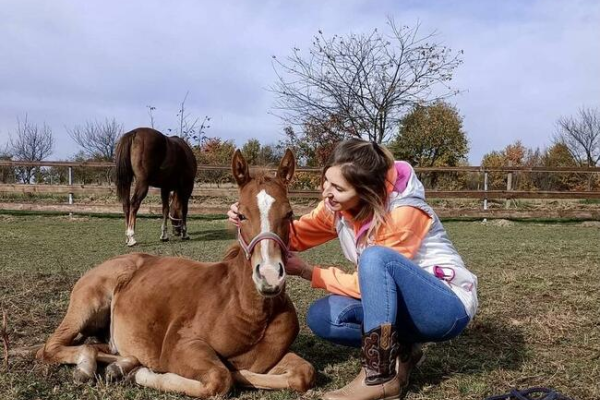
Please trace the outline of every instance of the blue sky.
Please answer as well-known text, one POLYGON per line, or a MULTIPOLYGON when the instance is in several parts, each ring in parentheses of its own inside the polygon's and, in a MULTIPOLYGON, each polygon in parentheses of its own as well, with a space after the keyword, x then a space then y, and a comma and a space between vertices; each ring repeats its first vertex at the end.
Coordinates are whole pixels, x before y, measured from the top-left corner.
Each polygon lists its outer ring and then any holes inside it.
POLYGON ((420 22, 423 35, 437 30, 436 41, 455 50, 464 50, 463 63, 457 70, 452 85, 463 92, 450 100, 462 114, 471 149, 469 162, 479 164, 483 155, 520 139, 528 147, 548 147, 559 116, 575 114, 580 107, 600 107, 600 2, 593 0, 529 1, 376 1, 372 0, 294 1, 184 1, 132 0, 80 1, 4 0, 0 18, 0 147, 8 142, 8 135, 16 129, 17 119, 27 115, 30 122, 50 124, 57 142, 51 159, 67 159, 79 150, 67 133, 67 128, 89 121, 114 118, 129 129, 150 124, 147 105, 153 105, 157 128, 165 130, 176 125, 178 105, 189 90, 186 106, 192 115, 212 118, 207 134, 233 140, 240 146, 251 137, 270 144, 282 139, 283 123, 270 113, 275 98, 267 89, 275 80, 270 56, 286 57, 294 46, 306 50, 319 28, 327 35, 369 32, 375 28, 384 29, 388 15, 398 23, 413 26, 420 22))

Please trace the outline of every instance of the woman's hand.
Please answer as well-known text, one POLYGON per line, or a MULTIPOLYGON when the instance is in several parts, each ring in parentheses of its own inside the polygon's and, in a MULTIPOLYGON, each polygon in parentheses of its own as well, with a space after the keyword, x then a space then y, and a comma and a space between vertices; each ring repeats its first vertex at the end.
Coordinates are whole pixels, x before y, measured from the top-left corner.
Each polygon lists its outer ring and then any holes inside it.
MULTIPOLYGON (((286 273, 290 275, 299 276, 306 280, 311 281, 312 279, 313 267, 304 261, 295 253, 291 252, 288 258, 287 262, 285 266, 286 273)), ((238 202, 231 205, 227 213, 228 221, 239 227, 240 223, 238 211, 238 202)))
POLYGON ((292 275, 299 276, 306 280, 311 281, 312 279, 313 267, 304 261, 295 253, 291 252, 286 263, 285 268, 287 274, 292 275))
POLYGON ((239 227, 240 223, 239 217, 238 214, 238 202, 234 202, 230 207, 230 208, 227 213, 228 219, 228 221, 239 227))

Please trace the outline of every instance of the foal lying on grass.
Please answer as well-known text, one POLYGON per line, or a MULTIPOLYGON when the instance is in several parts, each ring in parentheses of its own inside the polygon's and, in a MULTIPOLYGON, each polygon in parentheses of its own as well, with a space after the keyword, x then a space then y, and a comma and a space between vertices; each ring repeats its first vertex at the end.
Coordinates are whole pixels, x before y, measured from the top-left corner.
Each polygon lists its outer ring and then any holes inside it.
POLYGON ((187 259, 135 253, 115 257, 87 272, 74 286, 66 316, 54 333, 37 353, 37 358, 46 362, 75 364, 74 378, 78 383, 93 380, 98 362, 108 363, 106 371, 107 379, 116 380, 130 373, 138 384, 164 391, 184 393, 191 396, 204 398, 229 392, 233 384, 266 389, 291 389, 302 392, 312 387, 315 375, 313 365, 288 350, 300 329, 293 303, 285 292, 285 268, 292 211, 287 195, 287 186, 295 170, 294 155, 288 150, 282 160, 275 177, 265 176, 250 178, 248 165, 239 151, 234 154, 232 170, 239 187, 241 222, 238 234, 239 243, 231 247, 222 262, 202 263, 187 259), (80 344, 77 339, 105 334, 109 339, 99 344, 80 344))

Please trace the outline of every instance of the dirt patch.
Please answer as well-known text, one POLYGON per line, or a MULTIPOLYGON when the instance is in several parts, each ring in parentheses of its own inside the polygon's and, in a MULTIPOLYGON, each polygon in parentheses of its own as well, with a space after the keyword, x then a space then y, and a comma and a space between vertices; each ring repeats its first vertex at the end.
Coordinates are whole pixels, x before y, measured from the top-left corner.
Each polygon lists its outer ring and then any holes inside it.
POLYGON ((585 221, 580 224, 583 227, 600 228, 600 221, 585 221))
POLYGON ((515 222, 505 219, 488 219, 490 220, 485 220, 481 222, 483 224, 492 226, 503 227, 510 227, 515 225, 515 222))

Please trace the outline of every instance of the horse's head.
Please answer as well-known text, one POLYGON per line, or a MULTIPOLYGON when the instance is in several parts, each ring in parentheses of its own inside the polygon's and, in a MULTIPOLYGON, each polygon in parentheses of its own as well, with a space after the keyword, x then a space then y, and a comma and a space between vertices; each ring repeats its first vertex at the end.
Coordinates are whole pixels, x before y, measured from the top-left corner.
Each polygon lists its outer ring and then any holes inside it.
POLYGON ((182 214, 182 205, 180 200, 176 192, 170 193, 169 204, 169 218, 171 221, 173 232, 173 234, 177 236, 181 236, 182 232, 182 221, 183 223, 182 214))
POLYGON ((295 167, 295 159, 293 153, 288 149, 280 163, 276 177, 264 176, 250 177, 248 164, 238 149, 235 153, 232 164, 233 174, 239 186, 239 215, 240 223, 238 235, 240 244, 252 266, 252 277, 258 292, 265 296, 275 296, 281 293, 285 285, 285 270, 284 265, 287 260, 288 252, 290 222, 294 216, 288 198, 287 187, 294 173, 295 167))

